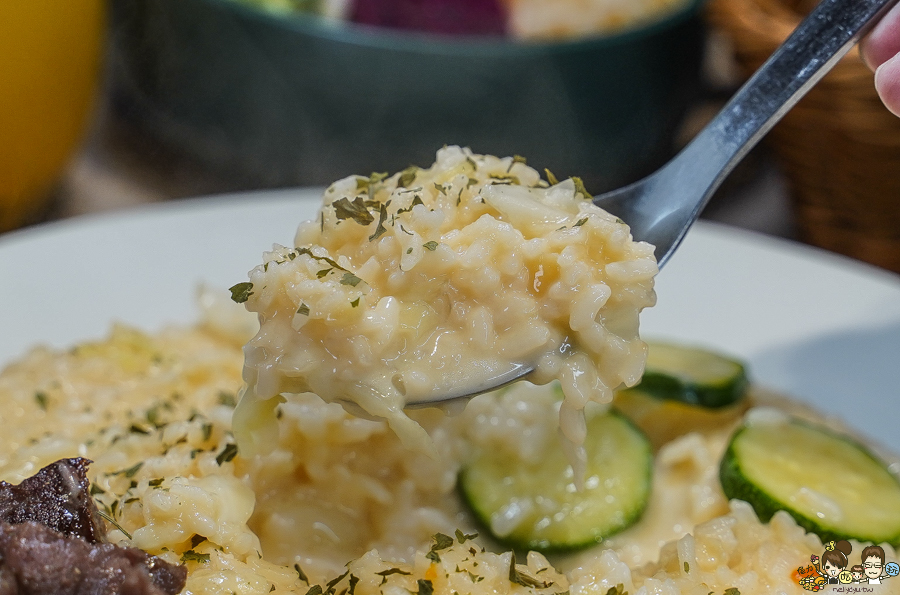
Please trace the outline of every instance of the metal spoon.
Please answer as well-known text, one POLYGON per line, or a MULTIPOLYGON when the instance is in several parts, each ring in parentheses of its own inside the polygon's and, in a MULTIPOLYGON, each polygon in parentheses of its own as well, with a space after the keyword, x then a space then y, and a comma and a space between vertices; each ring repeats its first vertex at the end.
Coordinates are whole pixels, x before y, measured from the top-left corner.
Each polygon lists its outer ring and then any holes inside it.
POLYGON ((667 262, 718 186, 744 156, 859 40, 897 0, 823 0, 747 82, 737 92, 718 114, 680 153, 662 168, 646 178, 626 187, 594 197, 593 203, 628 222, 635 238, 654 244, 656 257, 661 267, 667 262))
MULTIPOLYGON (((718 186, 744 156, 859 40, 897 0, 823 0, 761 67, 737 92, 712 121, 677 155, 663 167, 646 178, 623 188, 594 197, 592 202, 629 223, 634 238, 655 244, 655 252, 660 268, 669 260, 718 186)), ((460 386, 412 398, 408 407, 429 406, 450 400, 469 397, 496 389, 525 377, 535 370, 532 363, 514 363, 507 369, 487 376, 476 385, 460 386)))

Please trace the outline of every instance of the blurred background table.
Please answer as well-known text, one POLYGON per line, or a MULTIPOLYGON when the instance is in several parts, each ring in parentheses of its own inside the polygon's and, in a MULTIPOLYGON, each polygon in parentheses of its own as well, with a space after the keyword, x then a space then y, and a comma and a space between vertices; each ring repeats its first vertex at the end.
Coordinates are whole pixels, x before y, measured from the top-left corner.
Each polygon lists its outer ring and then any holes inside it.
MULTIPOLYGON (((46 219, 55 219, 189 197, 235 191, 232 182, 211 173, 202 166, 173 155, 150 139, 142 138, 125 124, 113 120, 105 110, 99 114, 88 140, 69 167, 57 189, 46 219)), ((780 237, 795 238, 796 232, 787 188, 783 177, 768 148, 758 146, 704 210, 703 218, 780 237)), ((698 106, 695 117, 701 118, 710 111, 708 106, 698 106)))
MULTIPOLYGON (((900 123, 885 117, 872 88, 870 75, 855 56, 849 56, 775 129, 765 143, 753 150, 726 181, 703 213, 703 218, 780 237, 807 241, 851 255, 867 238, 867 223, 841 218, 869 210, 866 204, 849 202, 879 199, 873 217, 883 237, 856 256, 898 271, 900 265, 900 215, 893 215, 900 199, 895 172, 900 165, 900 123)), ((109 74, 122 66, 121 34, 118 46, 110 42, 106 58, 107 76, 85 141, 60 178, 47 207, 35 221, 51 220, 183 198, 279 186, 254 182, 245 175, 229 175, 227 167, 213 171, 199 156, 174 149, 124 116, 109 74)), ((677 134, 682 144, 711 117, 746 76, 773 48, 815 0, 708 0, 703 15, 710 26, 706 32, 702 93, 691 102, 687 115, 677 134)), ((313 185, 325 184, 337 175, 307 168, 302 177, 313 185)), ((215 0, 192 0, 207 7, 221 4, 215 0)), ((172 0, 141 0, 161 7, 172 0)), ((368 171, 343 170, 341 175, 368 171)), ((490 150, 474 145, 475 152, 490 150)))
MULTIPOLYGON (((56 190, 45 219, 55 219, 189 197, 232 192, 240 189, 240 183, 211 171, 201 163, 173 151, 120 118, 109 108, 109 92, 105 92, 87 140, 66 171, 56 190)), ((765 146, 756 147, 726 182, 704 211, 702 218, 793 240, 797 235, 788 188, 771 151, 765 146)), ((698 99, 688 113, 679 135, 686 140, 712 116, 739 82, 731 46, 721 35, 709 33, 704 70, 705 84, 713 96, 698 99)))

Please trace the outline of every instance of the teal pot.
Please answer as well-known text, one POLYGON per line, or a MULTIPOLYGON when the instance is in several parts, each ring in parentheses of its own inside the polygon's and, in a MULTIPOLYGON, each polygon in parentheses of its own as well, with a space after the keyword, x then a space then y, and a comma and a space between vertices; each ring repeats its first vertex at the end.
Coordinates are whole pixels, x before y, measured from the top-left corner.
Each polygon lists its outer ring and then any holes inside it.
POLYGON ((235 188, 325 184, 349 174, 399 170, 411 164, 430 165, 437 149, 446 144, 460 144, 482 153, 525 156, 531 165, 552 170, 558 177, 580 174, 593 192, 618 186, 652 171, 672 154, 674 134, 697 90, 704 35, 698 0, 665 19, 621 34, 558 42, 525 42, 494 38, 453 38, 344 24, 329 24, 308 15, 273 15, 230 0, 111 0, 112 94, 116 112, 159 141, 233 180, 235 188))

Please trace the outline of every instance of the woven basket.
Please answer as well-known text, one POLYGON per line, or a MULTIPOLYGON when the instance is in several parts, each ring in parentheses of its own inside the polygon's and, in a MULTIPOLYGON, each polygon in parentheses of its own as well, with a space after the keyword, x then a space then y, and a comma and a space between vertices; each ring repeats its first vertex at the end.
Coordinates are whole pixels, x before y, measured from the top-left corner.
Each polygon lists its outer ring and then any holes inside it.
MULTIPOLYGON (((888 112, 875 93, 872 73, 862 62, 855 48, 791 110, 769 134, 766 140, 774 150, 787 177, 794 203, 800 238, 806 242, 900 272, 900 119, 888 112)), ((738 63, 746 77, 756 70, 783 41, 815 4, 808 0, 712 0, 709 6, 709 21, 731 39, 738 63)))

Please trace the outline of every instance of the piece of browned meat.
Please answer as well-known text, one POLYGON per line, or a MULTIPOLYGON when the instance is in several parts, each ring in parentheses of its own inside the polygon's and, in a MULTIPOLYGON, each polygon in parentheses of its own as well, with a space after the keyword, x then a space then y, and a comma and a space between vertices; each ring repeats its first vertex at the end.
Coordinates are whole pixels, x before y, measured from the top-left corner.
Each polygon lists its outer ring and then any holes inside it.
POLYGON ((17 485, 0 482, 0 595, 175 595, 184 588, 187 572, 185 567, 170 564, 139 549, 122 547, 107 543, 105 527, 90 493, 90 486, 86 473, 90 461, 82 458, 60 459, 17 485))
POLYGON ((80 537, 67 537, 45 526, 30 521, 14 525, 0 522, 0 595, 175 595, 184 588, 187 572, 185 567, 169 564, 136 548, 126 548, 107 543, 90 544, 80 537))
POLYGON ((105 527, 89 492, 90 486, 86 473, 90 461, 82 458, 62 459, 43 468, 38 473, 16 485, 0 481, 0 521, 12 524, 34 521, 68 536, 80 537, 91 543, 103 542, 106 536, 105 527))

